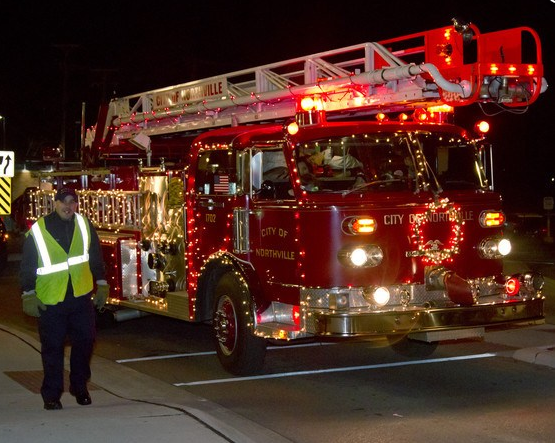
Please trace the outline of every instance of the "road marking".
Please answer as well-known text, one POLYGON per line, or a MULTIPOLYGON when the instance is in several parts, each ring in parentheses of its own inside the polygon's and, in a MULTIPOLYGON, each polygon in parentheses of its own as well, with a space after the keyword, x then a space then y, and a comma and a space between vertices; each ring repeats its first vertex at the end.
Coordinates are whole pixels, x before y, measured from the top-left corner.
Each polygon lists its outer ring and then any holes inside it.
POLYGON ((125 363, 156 360, 168 359, 188 357, 192 357, 208 355, 214 355, 216 351, 209 351, 207 352, 203 352, 183 354, 175 354, 158 356, 144 357, 138 358, 120 359, 114 361, 117 363, 125 363))
POLYGON ((257 376, 237 377, 222 379, 205 380, 192 382, 180 383, 172 384, 177 387, 186 386, 194 386, 210 384, 224 383, 256 380, 307 375, 314 374, 321 374, 339 372, 344 372, 373 369, 377 369, 406 366, 456 361, 496 357, 497 353, 485 353, 483 354, 478 354, 445 358, 441 358, 422 360, 403 362, 397 362, 381 364, 335 368, 322 369, 318 370, 301 371, 281 373, 263 375, 257 376))
MULTIPOLYGON (((115 360, 116 363, 125 363, 145 361, 169 359, 189 357, 193 357, 211 355, 216 355, 216 351, 207 351, 205 352, 189 353, 177 354, 173 354, 158 356, 144 357, 124 359, 115 360)), ((270 350, 287 349, 304 347, 323 346, 336 344, 334 343, 308 343, 304 344, 281 346, 270 346, 266 349, 270 350)))

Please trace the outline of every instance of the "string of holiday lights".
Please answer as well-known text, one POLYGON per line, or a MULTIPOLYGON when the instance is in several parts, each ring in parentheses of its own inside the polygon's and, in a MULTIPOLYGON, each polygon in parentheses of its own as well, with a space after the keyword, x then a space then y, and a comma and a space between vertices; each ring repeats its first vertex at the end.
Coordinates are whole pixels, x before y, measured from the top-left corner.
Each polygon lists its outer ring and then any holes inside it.
POLYGON ((416 246, 418 255, 423 257, 424 263, 439 264, 445 261, 453 261, 453 256, 460 252, 460 244, 463 239, 463 229, 464 221, 462 218, 459 207, 455 205, 446 198, 429 203, 427 209, 424 213, 415 216, 412 226, 412 236, 413 242, 416 246), (451 224, 450 229, 451 235, 443 249, 438 248, 437 242, 426 242, 423 232, 424 226, 433 219, 433 214, 438 213, 440 210, 446 213, 451 224))

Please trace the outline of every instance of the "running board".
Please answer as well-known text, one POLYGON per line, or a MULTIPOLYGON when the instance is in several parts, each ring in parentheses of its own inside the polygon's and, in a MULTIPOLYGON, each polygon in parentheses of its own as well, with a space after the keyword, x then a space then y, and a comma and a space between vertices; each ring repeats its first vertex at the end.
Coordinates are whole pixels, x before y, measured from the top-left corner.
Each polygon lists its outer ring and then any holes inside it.
POLYGON ((170 292, 166 293, 165 297, 160 297, 150 296, 143 298, 139 298, 132 300, 119 300, 113 305, 152 314, 161 315, 177 319, 192 321, 195 319, 190 318, 189 302, 189 298, 186 291, 180 291, 178 292, 170 292))

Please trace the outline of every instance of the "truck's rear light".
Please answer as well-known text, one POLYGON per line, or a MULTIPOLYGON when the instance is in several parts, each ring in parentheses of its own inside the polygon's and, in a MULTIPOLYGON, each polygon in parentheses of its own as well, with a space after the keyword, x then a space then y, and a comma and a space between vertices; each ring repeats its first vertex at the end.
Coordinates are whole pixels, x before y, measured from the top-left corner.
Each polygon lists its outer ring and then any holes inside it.
POLYGON ((480 215, 479 220, 480 226, 486 228, 493 227, 498 227, 503 225, 505 221, 505 214, 501 211, 494 211, 489 210, 483 211, 480 215))

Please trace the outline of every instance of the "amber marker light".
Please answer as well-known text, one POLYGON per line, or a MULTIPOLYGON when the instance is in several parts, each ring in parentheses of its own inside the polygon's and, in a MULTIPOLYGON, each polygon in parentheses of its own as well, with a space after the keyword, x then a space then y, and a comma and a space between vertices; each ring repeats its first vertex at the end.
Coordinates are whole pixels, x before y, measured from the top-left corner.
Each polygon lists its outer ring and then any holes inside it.
POLYGON ((500 211, 484 211, 480 214, 479 221, 481 226, 486 228, 493 227, 497 227, 502 226, 505 222, 505 214, 500 211))
POLYGON ((363 217, 353 216, 347 218, 343 220, 342 227, 343 232, 349 235, 358 235, 371 234, 375 232, 377 227, 377 224, 375 219, 371 217, 363 217))
POLYGON ((363 219, 355 219, 351 226, 353 233, 365 234, 366 233, 373 233, 376 228, 376 224, 374 218, 367 218, 363 219))

